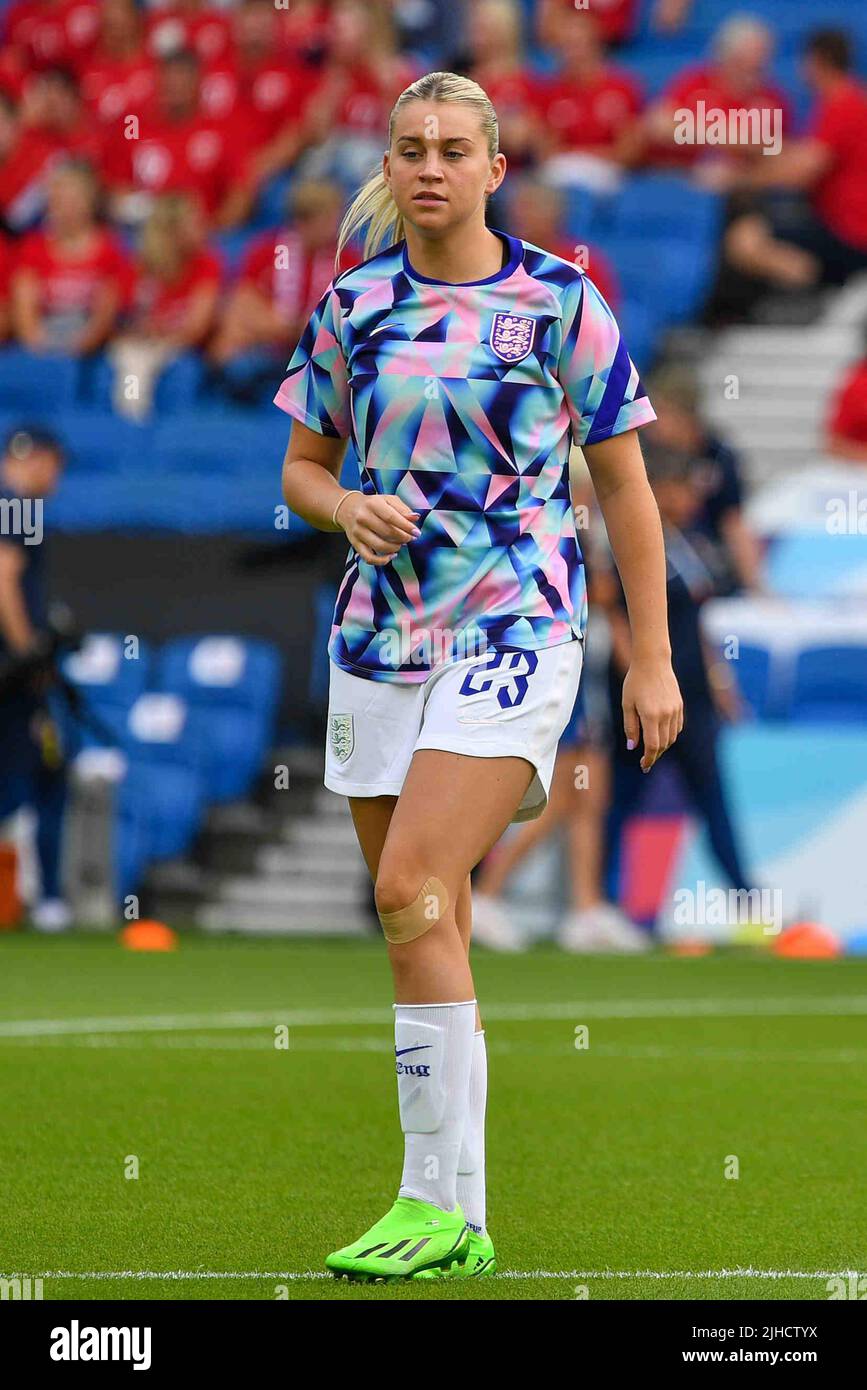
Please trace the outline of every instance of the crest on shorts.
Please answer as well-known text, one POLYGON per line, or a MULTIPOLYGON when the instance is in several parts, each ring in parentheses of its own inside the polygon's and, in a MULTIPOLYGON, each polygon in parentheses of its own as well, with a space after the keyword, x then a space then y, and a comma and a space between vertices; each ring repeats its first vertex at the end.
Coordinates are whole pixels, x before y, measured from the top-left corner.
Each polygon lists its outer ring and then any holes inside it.
POLYGON ((498 312, 494 316, 490 337, 490 345, 498 357, 507 362, 517 362, 528 355, 533 345, 537 319, 498 312))
POLYGON ((353 752, 354 746, 354 723, 352 714, 332 714, 330 721, 330 743, 334 755, 339 762, 345 762, 353 752))

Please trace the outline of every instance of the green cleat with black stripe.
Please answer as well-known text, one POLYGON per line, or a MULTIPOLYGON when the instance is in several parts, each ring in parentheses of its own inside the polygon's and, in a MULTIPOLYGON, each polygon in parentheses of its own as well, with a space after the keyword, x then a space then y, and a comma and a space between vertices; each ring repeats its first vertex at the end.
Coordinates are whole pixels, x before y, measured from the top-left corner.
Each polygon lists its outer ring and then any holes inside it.
POLYGON ((460 1206, 450 1213, 419 1199, 399 1196, 390 1211, 359 1239, 326 1257, 325 1267, 336 1277, 359 1282, 394 1282, 410 1279, 423 1272, 432 1271, 444 1274, 467 1255, 470 1235, 460 1206))
POLYGON ((497 1269, 495 1253, 491 1238, 488 1234, 482 1235, 470 1229, 468 1247, 460 1259, 447 1268, 420 1271, 417 1276, 420 1279, 449 1278, 479 1278, 493 1275, 497 1269))

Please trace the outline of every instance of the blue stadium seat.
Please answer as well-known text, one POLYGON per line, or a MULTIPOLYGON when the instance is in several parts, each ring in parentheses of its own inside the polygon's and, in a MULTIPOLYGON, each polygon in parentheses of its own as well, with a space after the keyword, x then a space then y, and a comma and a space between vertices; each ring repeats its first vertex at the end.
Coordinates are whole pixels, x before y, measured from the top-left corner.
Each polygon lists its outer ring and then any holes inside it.
POLYGON ((79 362, 74 358, 33 353, 21 347, 11 346, 0 349, 0 409, 24 412, 44 411, 47 402, 52 413, 72 407, 75 402, 79 383, 79 362))
POLYGON ((274 407, 269 414, 253 414, 239 410, 216 413, 210 410, 180 413, 169 420, 161 421, 155 427, 151 462, 153 469, 163 473, 200 473, 209 479, 215 474, 236 474, 246 477, 259 471, 279 475, 288 437, 289 418, 274 407))
POLYGON ((139 469, 149 452, 151 439, 149 428, 118 417, 105 411, 80 408, 64 411, 57 419, 56 432, 66 446, 68 467, 76 472, 103 472, 115 473, 139 469))
POLYGON ((714 244, 719 233, 722 211, 721 199, 716 194, 696 188, 689 180, 677 174, 651 173, 634 175, 626 181, 613 209, 613 233, 628 236, 638 234, 646 238, 671 237, 679 247, 686 241, 714 244))
POLYGON ((831 721, 867 723, 867 646, 837 645, 810 647, 798 655, 795 668, 790 718, 798 722, 827 722, 831 721))
POLYGON ((120 745, 125 737, 125 724, 129 709, 146 688, 152 664, 152 653, 148 644, 137 637, 134 644, 126 635, 106 633, 87 633, 79 651, 64 656, 61 663, 61 673, 77 691, 81 707, 81 716, 75 717, 65 700, 55 694, 52 707, 61 727, 65 744, 71 752, 108 743, 120 745))
POLYGON ((146 691, 132 706, 126 720, 123 748, 128 760, 128 769, 119 793, 119 814, 124 819, 145 816, 145 853, 148 860, 172 857, 188 850, 200 826, 206 801, 205 780, 203 769, 204 749, 194 728, 185 702, 177 696, 146 691))
POLYGON ((264 641, 228 636, 178 638, 166 644, 157 655, 155 682, 158 689, 181 696, 188 706, 191 725, 205 745, 207 799, 224 803, 245 794, 256 776, 273 738, 281 680, 281 659, 277 649, 264 641))
POLYGON ((771 674, 772 665, 770 652, 766 648, 746 643, 739 643, 737 660, 732 662, 732 668, 741 697, 756 718, 768 718, 784 697, 784 692, 772 688, 771 674))
POLYGON ((653 239, 636 236, 612 236, 605 242, 604 249, 617 271, 625 298, 640 301, 664 323, 676 323, 686 321, 699 310, 709 290, 715 263, 714 248, 694 243, 679 243, 671 237, 653 239))

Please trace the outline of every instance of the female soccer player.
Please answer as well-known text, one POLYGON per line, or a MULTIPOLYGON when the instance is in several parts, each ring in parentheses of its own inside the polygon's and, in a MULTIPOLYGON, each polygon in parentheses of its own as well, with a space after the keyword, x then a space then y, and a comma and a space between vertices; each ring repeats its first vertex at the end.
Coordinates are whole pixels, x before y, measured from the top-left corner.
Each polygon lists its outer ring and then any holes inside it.
POLYGON ((678 735, 683 710, 669 656, 662 532, 635 431, 655 416, 610 310, 581 269, 543 250, 485 226, 485 204, 505 177, 495 110, 478 84, 450 73, 431 73, 406 88, 393 108, 382 166, 350 204, 340 241, 366 226, 365 262, 337 276, 310 319, 274 401, 295 419, 284 465, 284 495, 290 508, 320 530, 346 531, 350 546, 328 647, 331 664, 325 786, 346 796, 369 871, 394 979, 396 1072, 405 1157, 398 1197, 385 1218, 325 1260, 332 1273, 362 1280, 473 1276, 494 1271, 494 1249, 485 1224, 484 1129, 487 1058, 468 955, 471 929, 470 873, 511 822, 536 818, 545 808, 557 743, 573 709, 582 663, 586 606, 583 570, 570 503, 567 462, 570 438, 584 447, 628 601, 634 651, 623 694, 625 733, 632 747, 643 734, 645 772, 678 735), (345 491, 338 481, 347 437, 361 460, 361 489, 345 491))

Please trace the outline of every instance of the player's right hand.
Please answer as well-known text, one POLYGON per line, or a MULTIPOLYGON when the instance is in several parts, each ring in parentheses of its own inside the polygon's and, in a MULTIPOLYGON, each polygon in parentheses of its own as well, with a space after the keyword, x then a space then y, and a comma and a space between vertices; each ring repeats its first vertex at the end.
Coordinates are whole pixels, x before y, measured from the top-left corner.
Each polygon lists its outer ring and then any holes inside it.
POLYGON ((396 495, 365 495, 356 493, 348 497, 339 510, 337 519, 360 558, 368 563, 380 566, 388 564, 403 544, 416 538, 421 533, 415 523, 419 515, 396 495))

